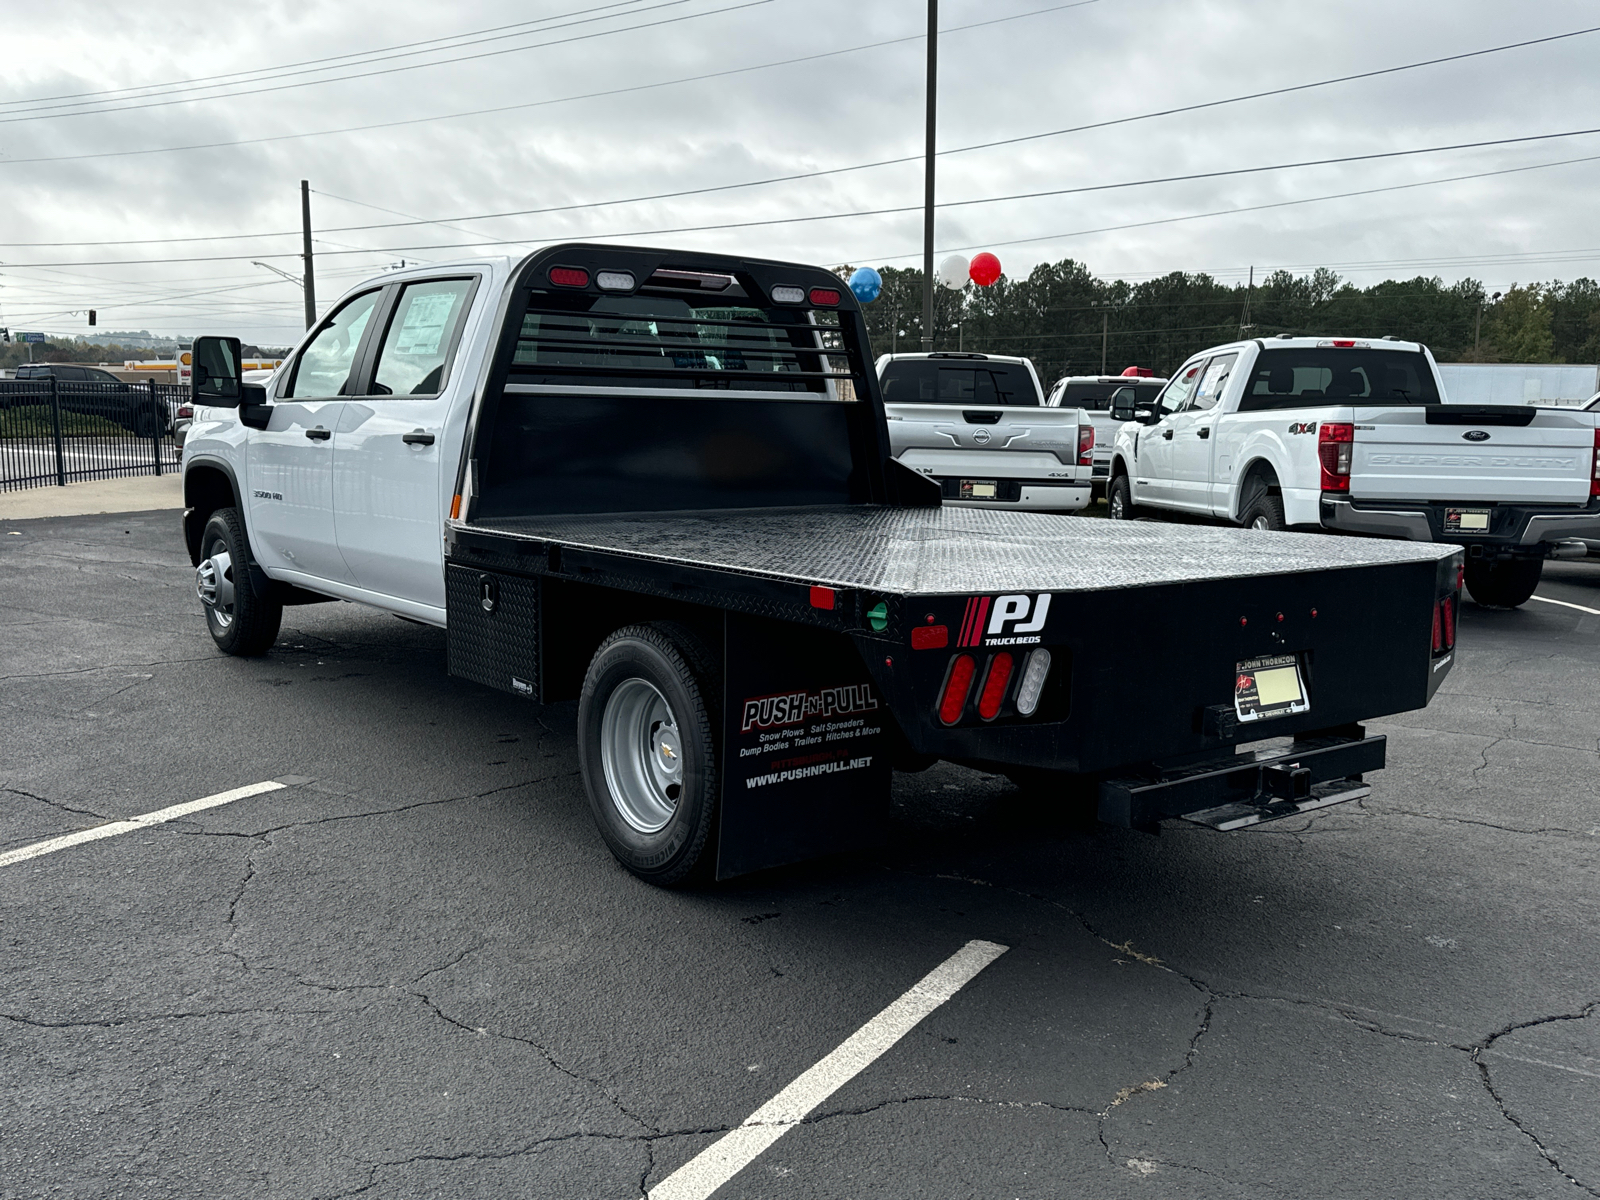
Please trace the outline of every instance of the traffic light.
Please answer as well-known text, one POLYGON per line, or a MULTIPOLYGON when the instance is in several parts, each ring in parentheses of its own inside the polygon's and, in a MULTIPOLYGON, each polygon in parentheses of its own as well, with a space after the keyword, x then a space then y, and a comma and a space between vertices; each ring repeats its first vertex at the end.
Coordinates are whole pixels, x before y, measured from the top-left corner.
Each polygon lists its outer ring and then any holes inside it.
POLYGON ((97 324, 96 319, 97 315, 96 310, 88 310, 88 324, 91 328, 97 324))
POLYGON ((9 344, 12 340, 9 328, 0 327, 0 343, 5 343, 9 344))

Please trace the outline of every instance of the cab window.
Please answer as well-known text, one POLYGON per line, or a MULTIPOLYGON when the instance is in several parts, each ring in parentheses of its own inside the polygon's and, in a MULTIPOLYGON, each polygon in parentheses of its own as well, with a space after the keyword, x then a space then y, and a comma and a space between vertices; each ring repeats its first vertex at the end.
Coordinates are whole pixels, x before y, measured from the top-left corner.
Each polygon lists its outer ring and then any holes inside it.
POLYGON ((371 393, 378 395, 411 396, 436 395, 443 389, 458 333, 475 281, 469 278, 408 283, 401 292, 390 321, 376 367, 371 393))
POLYGON ((1203 363, 1203 359, 1186 366, 1169 382, 1159 401, 1160 410, 1164 414, 1171 414, 1185 407, 1198 381, 1203 363))
POLYGON ((1238 356, 1236 352, 1214 357, 1207 365, 1190 406, 1190 410, 1208 410, 1216 405, 1226 385, 1238 356))
POLYGON ((282 395, 285 399, 316 398, 332 398, 348 394, 351 384, 350 377, 358 348, 379 296, 379 291, 375 290, 358 296, 349 301, 330 318, 302 351, 282 395))

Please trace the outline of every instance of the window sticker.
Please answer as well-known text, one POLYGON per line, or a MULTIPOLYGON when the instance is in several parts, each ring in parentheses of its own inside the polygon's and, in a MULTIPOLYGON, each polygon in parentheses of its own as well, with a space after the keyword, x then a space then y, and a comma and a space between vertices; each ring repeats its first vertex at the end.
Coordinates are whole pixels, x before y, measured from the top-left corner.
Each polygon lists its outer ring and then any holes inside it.
POLYGON ((397 353, 407 355, 433 355, 437 354, 458 295, 455 291, 431 294, 418 294, 411 297, 401 328, 395 340, 394 348, 397 353))

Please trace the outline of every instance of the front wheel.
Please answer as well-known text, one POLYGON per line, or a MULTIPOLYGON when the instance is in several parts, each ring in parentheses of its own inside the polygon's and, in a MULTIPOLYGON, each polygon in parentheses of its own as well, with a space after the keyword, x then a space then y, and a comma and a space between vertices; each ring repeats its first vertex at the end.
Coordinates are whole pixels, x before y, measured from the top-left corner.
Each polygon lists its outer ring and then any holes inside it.
POLYGON ((1540 580, 1544 563, 1542 559, 1528 558, 1488 561, 1468 558, 1465 567, 1465 586, 1474 600, 1483 606, 1513 608, 1523 605, 1532 595, 1540 580))
POLYGON ((617 861, 638 877, 657 886, 671 886, 696 880, 708 871, 712 861, 708 852, 715 813, 717 770, 712 710, 706 699, 715 687, 696 648, 673 638, 676 627, 637 625, 616 631, 599 647, 590 664, 581 693, 578 717, 580 765, 594 820, 617 861))
POLYGON ((265 653, 276 640, 282 617, 282 605, 257 598, 247 578, 248 551, 244 526, 237 509, 227 508, 213 512, 202 533, 200 562, 196 570, 196 591, 204 606, 208 629, 219 650, 232 655, 253 656, 265 653))
POLYGON ((1111 481, 1108 491, 1108 515, 1111 519, 1122 520, 1134 520, 1135 513, 1131 495, 1131 488, 1128 476, 1119 474, 1111 481))

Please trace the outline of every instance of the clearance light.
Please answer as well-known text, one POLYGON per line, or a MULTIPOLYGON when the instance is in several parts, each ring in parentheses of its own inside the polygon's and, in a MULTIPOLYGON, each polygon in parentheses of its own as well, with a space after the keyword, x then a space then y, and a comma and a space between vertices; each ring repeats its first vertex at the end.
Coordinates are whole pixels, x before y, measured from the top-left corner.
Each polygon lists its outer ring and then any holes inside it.
POLYGON ((1322 422, 1318 431, 1318 450, 1321 466, 1321 489, 1325 491, 1348 492, 1350 488, 1350 477, 1353 452, 1354 425, 1350 423, 1322 422))
POLYGON ((939 720, 947 726, 955 725, 962 717, 973 679, 976 673, 976 662, 970 654, 960 654, 951 659, 938 711, 939 720))
POLYGON ((813 306, 824 307, 835 307, 841 302, 841 294, 839 290, 824 288, 811 288, 809 295, 810 302, 813 306))
POLYGON ((913 650, 936 649, 945 648, 948 644, 948 627, 944 625, 914 627, 911 633, 911 645, 913 650))
POLYGON ((1014 663, 1013 656, 1008 652, 1000 652, 992 658, 981 690, 978 705, 979 716, 986 721, 992 721, 999 713, 1013 673, 1014 663))
POLYGON ((1015 701, 1017 712, 1024 717, 1032 716, 1038 707, 1051 663, 1051 653, 1044 649, 1035 649, 1028 656, 1015 701))
POLYGON ((546 276, 552 285, 566 287, 587 287, 589 280, 589 272, 584 268, 555 266, 549 269, 546 276))
POLYGON ((455 494, 452 500, 450 512, 450 516, 452 520, 459 520, 462 503, 462 498, 460 494, 455 494))
POLYGON ((602 270, 596 274, 596 283, 602 290, 619 291, 631 291, 635 287, 636 279, 629 271, 602 270))
POLYGON ((780 285, 772 288, 770 294, 774 303, 785 304, 800 304, 805 302, 806 294, 804 289, 796 286, 780 285))
POLYGON ((831 588, 820 586, 811 586, 809 596, 809 600, 811 607, 820 609, 831 610, 835 608, 835 591, 831 588))
POLYGON ((1082 466, 1092 466, 1092 453, 1095 442, 1095 428, 1091 425, 1086 424, 1078 426, 1078 464, 1082 466))

